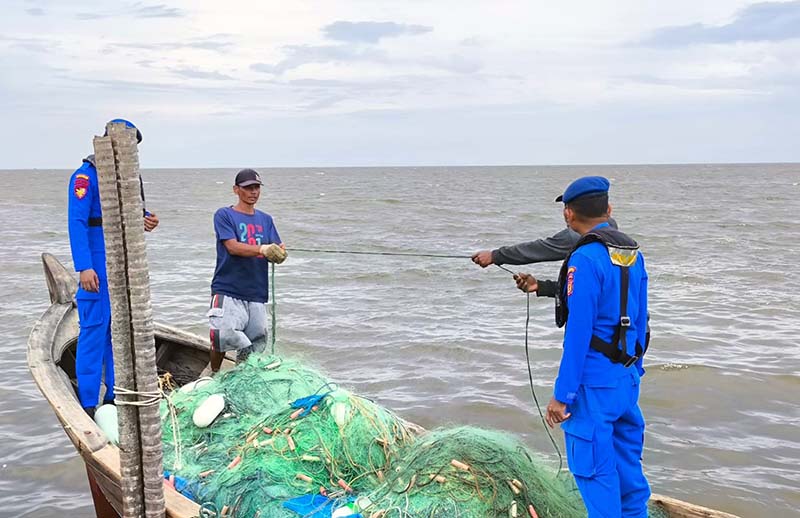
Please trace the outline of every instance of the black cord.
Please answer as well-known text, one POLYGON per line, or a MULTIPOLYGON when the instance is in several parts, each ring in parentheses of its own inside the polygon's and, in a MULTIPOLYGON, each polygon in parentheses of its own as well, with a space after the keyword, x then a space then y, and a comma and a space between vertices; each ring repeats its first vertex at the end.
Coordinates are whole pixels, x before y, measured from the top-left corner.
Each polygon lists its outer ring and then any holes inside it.
POLYGON ((497 264, 495 264, 495 266, 513 275, 516 275, 516 273, 510 270, 509 269, 497 264))
POLYGON ((526 293, 527 309, 525 328, 525 350, 531 393, 542 422, 544 428, 559 458, 559 468, 557 473, 560 473, 563 467, 563 458, 559 448, 552 435, 546 423, 546 421, 535 393, 530 359, 528 334, 530 315, 530 293, 526 293))
MULTIPOLYGON (((533 399, 545 430, 559 458, 559 468, 557 473, 560 473, 563 467, 563 457, 558 446, 553 437, 548 427, 536 394, 535 392, 529 350, 529 337, 530 307, 530 292, 526 292, 526 310, 525 333, 525 348, 526 360, 529 378, 529 383, 533 399)), ((499 268, 515 276, 518 274, 498 264, 494 264, 499 268)))

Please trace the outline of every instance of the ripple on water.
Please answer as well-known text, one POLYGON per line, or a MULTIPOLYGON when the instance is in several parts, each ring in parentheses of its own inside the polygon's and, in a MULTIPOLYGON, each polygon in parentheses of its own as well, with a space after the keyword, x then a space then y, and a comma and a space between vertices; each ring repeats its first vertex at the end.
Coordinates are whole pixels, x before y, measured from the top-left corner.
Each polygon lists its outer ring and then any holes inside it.
MULTIPOLYGON (((645 467, 656 491, 746 516, 791 516, 798 507, 799 422, 800 355, 796 328, 800 317, 800 277, 792 275, 799 258, 797 249, 784 244, 796 242, 796 165, 346 169, 262 170, 268 188, 260 205, 273 215, 291 255, 277 270, 279 351, 288 351, 329 373, 332 378, 428 427, 454 422, 501 428, 516 433, 548 459, 557 461, 531 398, 524 349, 525 303, 508 275, 496 268, 480 269, 467 260, 328 255, 292 252, 291 247, 460 254, 530 240, 563 228, 563 219, 552 199, 573 176, 602 173, 615 178, 612 194, 618 222, 642 244, 650 273, 653 340, 642 385, 642 407, 648 422, 645 467), (523 196, 509 196, 508 185, 536 185, 523 196), (770 203, 762 192, 773 192, 784 201, 770 203), (734 222, 727 207, 738 207, 734 222), (754 185, 745 192, 730 186, 754 185)), ((68 440, 32 382, 25 363, 26 335, 49 301, 38 255, 50 250, 70 266, 65 217, 67 171, 0 172, 7 183, 22 186, 0 202, 0 216, 16 224, 1 229, 0 321, 7 369, 0 381, 0 459, 13 468, 0 471, 0 515, 42 517, 90 515, 84 472, 68 440)), ((161 228, 147 237, 154 308, 158 319, 205 335, 210 278, 215 264, 211 218, 214 208, 231 203, 229 170, 146 170, 148 205, 161 216, 161 228), (190 186, 180 205, 174 204, 174 184, 190 186)), ((552 326, 552 301, 532 297, 529 336, 532 374, 539 402, 547 402, 561 353, 562 331, 552 326)), ((511 268, 551 279, 557 274, 557 263, 511 268)))

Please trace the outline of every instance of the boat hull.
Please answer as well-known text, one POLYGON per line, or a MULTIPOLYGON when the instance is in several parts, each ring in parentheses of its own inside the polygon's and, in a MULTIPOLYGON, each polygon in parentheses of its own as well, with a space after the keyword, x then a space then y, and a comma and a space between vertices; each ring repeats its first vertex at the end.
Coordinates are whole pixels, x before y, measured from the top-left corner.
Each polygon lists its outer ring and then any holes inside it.
MULTIPOLYGON (((78 333, 77 311, 73 301, 76 284, 73 276, 51 254, 42 254, 45 274, 51 298, 51 305, 33 327, 28 340, 28 363, 33 379, 50 405, 65 431, 86 465, 89 477, 107 502, 95 500, 99 518, 115 518, 104 505, 109 504, 117 514, 122 514, 121 474, 119 449, 113 445, 95 423, 82 409, 75 394, 74 356, 78 333)), ((182 384, 197 378, 208 363, 209 347, 207 339, 170 326, 155 324, 156 360, 159 373, 170 372, 178 383, 182 384)), ((699 506, 661 495, 652 495, 651 502, 667 511, 670 518, 739 518, 734 515, 699 506)), ((200 506, 165 484, 166 516, 170 518, 194 518, 199 515, 200 506)))

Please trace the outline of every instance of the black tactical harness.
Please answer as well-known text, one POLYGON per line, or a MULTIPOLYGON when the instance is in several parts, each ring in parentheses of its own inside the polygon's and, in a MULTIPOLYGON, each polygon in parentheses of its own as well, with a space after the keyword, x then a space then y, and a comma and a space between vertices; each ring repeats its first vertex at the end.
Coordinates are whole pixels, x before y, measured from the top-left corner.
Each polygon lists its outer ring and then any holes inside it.
POLYGON ((608 251, 612 264, 620 268, 620 320, 615 329, 611 342, 606 342, 593 334, 590 344, 591 348, 606 356, 613 363, 619 363, 627 367, 634 365, 644 354, 649 344, 649 324, 646 342, 643 348, 637 340, 634 356, 627 354, 627 331, 631 324, 631 320, 627 313, 629 278, 629 268, 637 261, 639 246, 635 241, 620 231, 611 227, 603 227, 594 230, 582 236, 567 256, 560 270, 556 295, 555 317, 557 326, 562 327, 566 324, 569 312, 566 293, 569 261, 573 253, 582 246, 594 242, 600 242, 604 244, 608 251))

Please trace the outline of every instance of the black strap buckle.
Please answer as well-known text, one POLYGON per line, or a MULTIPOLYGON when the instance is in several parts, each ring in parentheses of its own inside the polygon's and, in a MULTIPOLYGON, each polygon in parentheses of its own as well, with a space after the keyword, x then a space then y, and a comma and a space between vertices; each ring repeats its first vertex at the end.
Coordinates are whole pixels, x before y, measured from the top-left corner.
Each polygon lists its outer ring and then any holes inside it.
POLYGON ((623 327, 630 327, 631 325, 631 320, 629 316, 625 315, 620 317, 620 326, 623 327))
POLYGON ((640 358, 640 356, 638 355, 633 355, 635 356, 630 356, 627 361, 624 362, 624 368, 628 368, 635 364, 640 358))

